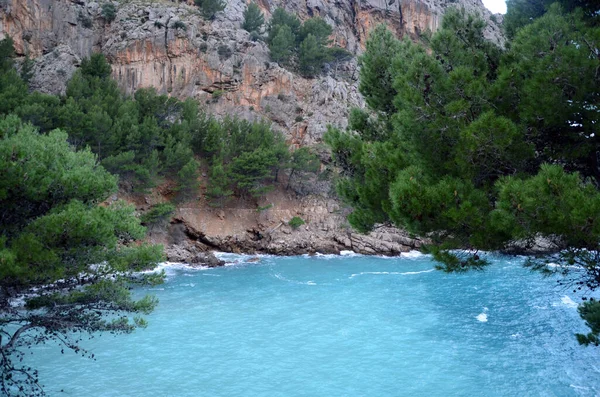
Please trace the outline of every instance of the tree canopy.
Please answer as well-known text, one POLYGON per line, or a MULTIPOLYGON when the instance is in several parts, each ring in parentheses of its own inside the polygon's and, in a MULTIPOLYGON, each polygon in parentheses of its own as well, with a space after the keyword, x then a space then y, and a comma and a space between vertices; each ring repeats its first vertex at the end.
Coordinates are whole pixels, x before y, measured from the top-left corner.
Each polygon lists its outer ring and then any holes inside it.
POLYGON ((288 13, 283 8, 277 8, 273 13, 271 20, 268 26, 268 34, 267 41, 272 59, 277 62, 296 70, 305 77, 313 77, 320 74, 324 65, 334 61, 339 62, 347 58, 350 53, 339 47, 330 45, 329 37, 334 29, 321 17, 312 17, 302 23, 295 15, 288 13))
POLYGON ((259 7, 256 3, 250 3, 244 13, 244 21, 242 25, 242 28, 249 32, 255 32, 260 33, 264 24, 264 17, 259 7))
POLYGON ((138 300, 132 298, 129 287, 132 283, 151 282, 150 278, 132 277, 132 272, 152 267, 162 258, 161 247, 129 244, 145 236, 145 229, 141 227, 132 207, 119 201, 107 206, 98 205, 116 190, 116 178, 103 169, 89 150, 75 151, 68 142, 66 133, 57 129, 43 136, 32 125, 22 123, 15 115, 0 119, 0 208, 0 366, 2 370, 0 389, 4 395, 34 395, 43 394, 36 372, 18 364, 27 346, 53 340, 78 353, 86 353, 79 343, 85 334, 104 331, 127 333, 146 323, 138 314, 147 314, 155 307, 156 299, 148 296, 138 300), (16 302, 23 299, 24 307, 16 302))
MULTIPOLYGON (((478 250, 514 250, 516 240, 523 247, 530 247, 541 238, 553 244, 558 253, 551 256, 529 257, 527 266, 549 273, 575 272, 578 276, 563 279, 563 283, 594 289, 600 286, 600 198, 599 137, 597 131, 600 114, 598 107, 600 29, 584 11, 552 5, 524 26, 518 28, 504 52, 483 37, 485 22, 460 10, 447 10, 441 27, 424 45, 398 40, 381 25, 372 31, 362 57, 359 89, 366 99, 369 110, 352 110, 347 131, 330 129, 325 138, 341 171, 337 189, 340 196, 354 208, 348 220, 357 230, 368 231, 377 223, 393 223, 415 234, 428 237, 431 243, 427 248, 439 262, 439 268, 451 273, 484 268, 487 262, 478 250)), ((599 303, 588 303, 580 310, 593 331, 590 335, 578 337, 581 342, 597 344, 599 303)))

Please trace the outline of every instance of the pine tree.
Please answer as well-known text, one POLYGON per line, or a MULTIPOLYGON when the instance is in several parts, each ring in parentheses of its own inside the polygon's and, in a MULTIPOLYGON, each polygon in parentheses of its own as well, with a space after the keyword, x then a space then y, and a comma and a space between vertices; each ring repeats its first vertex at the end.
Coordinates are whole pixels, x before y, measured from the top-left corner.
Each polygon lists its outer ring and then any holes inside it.
POLYGON ((310 32, 300 45, 298 58, 299 60, 299 69, 302 74, 307 77, 312 77, 319 73, 326 54, 325 49, 321 46, 319 44, 316 38, 310 32))
POLYGON ((212 21, 215 17, 217 12, 223 11, 227 5, 225 1, 221 0, 194 0, 195 4, 200 8, 202 15, 207 19, 212 21))
POLYGON ((249 32, 254 32, 261 33, 262 27, 264 23, 264 17, 261 10, 256 3, 250 3, 244 13, 244 21, 242 25, 242 28, 249 32))
POLYGON ((316 38, 317 44, 321 47, 326 47, 329 43, 329 37, 332 33, 332 29, 330 25, 325 22, 325 20, 319 17, 310 18, 304 22, 299 30, 298 39, 299 44, 306 39, 309 34, 311 34, 316 38))
POLYGON ((319 170, 320 166, 320 162, 318 158, 308 147, 303 147, 296 150, 292 153, 291 158, 289 164, 290 174, 288 178, 288 182, 286 188, 287 190, 295 177, 299 174, 306 173, 315 173, 319 170))
POLYGON ((134 208, 119 202, 106 206, 97 205, 117 189, 116 179, 97 164, 95 156, 88 150, 76 152, 67 141, 67 134, 59 129, 42 136, 31 125, 23 125, 15 116, 0 120, 0 240, 0 313, 2 317, 0 332, 3 336, 0 342, 0 390, 6 395, 43 395, 35 370, 20 364, 27 348, 34 344, 55 342, 78 353, 90 356, 78 339, 77 334, 102 332, 127 333, 146 324, 143 319, 132 315, 148 314, 156 306, 157 300, 149 296, 135 301, 130 293, 131 283, 159 281, 160 277, 133 276, 132 272, 153 267, 161 258, 161 247, 129 244, 144 237, 145 231, 134 214, 134 208), (24 304, 15 306, 13 302, 24 297, 24 304))
POLYGON ((272 59, 276 62, 284 64, 288 63, 293 53, 294 48, 295 44, 295 39, 291 28, 286 25, 277 27, 275 36, 269 45, 271 56, 272 59))
POLYGON ((209 180, 206 193, 210 200, 209 205, 217 207, 222 207, 226 199, 234 193, 230 188, 230 180, 221 162, 217 161, 211 168, 209 176, 209 180))
POLYGON ((199 174, 198 170, 199 166, 198 162, 194 159, 192 159, 185 164, 177 174, 177 185, 176 189, 178 193, 177 198, 181 201, 186 201, 196 196, 199 185, 198 178, 199 178, 199 174))
POLYGON ((278 29, 283 26, 288 26, 293 36, 295 41, 298 34, 301 26, 301 22, 294 14, 288 13, 282 8, 278 6, 273 13, 269 25, 268 30, 269 32, 267 42, 271 44, 278 32, 278 29))
POLYGON ((400 44, 391 32, 383 25, 378 25, 370 34, 366 45, 366 49, 364 53, 359 59, 360 66, 361 64, 359 90, 363 94, 368 105, 375 110, 390 114, 394 111, 393 100, 397 92, 394 87, 392 65, 391 61, 398 53, 400 44))

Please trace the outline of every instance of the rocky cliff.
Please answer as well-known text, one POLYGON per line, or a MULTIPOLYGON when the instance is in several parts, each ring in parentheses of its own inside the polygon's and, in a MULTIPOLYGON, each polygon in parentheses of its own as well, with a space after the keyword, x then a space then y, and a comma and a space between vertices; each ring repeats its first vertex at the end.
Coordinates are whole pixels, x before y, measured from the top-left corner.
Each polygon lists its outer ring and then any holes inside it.
MULTIPOLYGON (((345 126, 348 107, 364 105, 357 88, 356 60, 352 60, 316 79, 304 79, 270 62, 267 46, 263 42, 250 40, 249 34, 241 28, 246 0, 229 0, 226 9, 210 22, 203 19, 195 6, 171 1, 130 0, 113 1, 117 9, 116 19, 110 24, 102 18, 101 6, 103 2, 84 0, 0 0, 0 30, 14 39, 17 54, 35 59, 34 89, 46 92, 60 93, 82 58, 94 52, 104 52, 113 66, 114 76, 125 91, 132 92, 141 87, 154 86, 161 92, 183 97, 197 98, 214 112, 222 114, 238 114, 245 118, 266 117, 274 121, 295 144, 310 144, 319 141, 328 124, 345 126), (212 93, 218 90, 224 94, 217 98, 212 93)), ((491 15, 478 0, 259 0, 259 4, 268 18, 273 10, 280 6, 304 19, 319 15, 334 27, 333 41, 355 54, 360 53, 369 31, 375 24, 385 23, 400 36, 407 35, 416 38, 422 32, 436 29, 446 8, 454 4, 479 13, 489 20, 491 15)), ((491 21, 486 32, 489 38, 497 42, 502 40, 498 27, 491 21)))
MULTIPOLYGON (((252 41, 248 32, 241 29, 246 0, 228 0, 226 8, 212 22, 203 19, 195 6, 182 2, 162 0, 110 0, 102 1, 78 0, 0 0, 0 30, 14 39, 17 55, 35 60, 32 88, 43 92, 60 93, 82 59, 94 52, 104 52, 113 67, 113 76, 125 91, 132 92, 141 87, 155 87, 159 92, 182 97, 195 97, 211 112, 219 114, 235 114, 247 119, 268 118, 283 131, 291 145, 313 145, 319 143, 328 124, 344 127, 350 107, 364 107, 364 102, 358 91, 358 75, 356 57, 313 79, 302 78, 270 61, 267 45, 261 41, 252 41), (102 4, 111 1, 117 8, 116 18, 110 23, 102 17, 102 4)), ((262 214, 256 214, 256 204, 238 203, 224 215, 202 206, 201 200, 192 207, 179 209, 174 225, 184 225, 187 233, 203 240, 206 247, 235 250, 254 250, 277 253, 287 252, 336 251, 350 249, 360 252, 394 254, 420 244, 387 229, 369 237, 359 237, 346 228, 342 209, 330 210, 339 205, 329 197, 329 185, 315 183, 308 197, 287 199, 284 191, 269 199, 274 208, 262 214), (301 231, 291 231, 284 223, 293 215, 302 215, 309 222, 301 231)), ((275 8, 282 7, 303 19, 321 15, 333 28, 332 41, 356 55, 361 52, 370 28, 383 22, 399 36, 407 35, 416 40, 422 32, 438 29, 445 8, 459 6, 482 15, 489 22, 486 34, 490 40, 502 44, 500 29, 490 19, 491 15, 480 0, 257 0, 267 19, 275 8)), ((166 243, 169 237, 156 237, 166 243)))

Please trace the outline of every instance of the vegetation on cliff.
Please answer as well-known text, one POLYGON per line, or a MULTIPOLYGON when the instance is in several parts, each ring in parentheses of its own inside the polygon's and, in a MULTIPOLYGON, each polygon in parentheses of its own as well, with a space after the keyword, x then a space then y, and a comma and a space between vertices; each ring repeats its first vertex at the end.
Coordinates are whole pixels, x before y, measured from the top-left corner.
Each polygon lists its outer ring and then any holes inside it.
MULTIPOLYGON (((336 190, 355 209, 348 221, 360 231, 370 230, 375 223, 390 222, 418 235, 431 237, 429 248, 444 271, 457 272, 483 268, 487 263, 476 251, 509 249, 517 239, 531 247, 540 236, 563 250, 554 256, 531 257, 526 265, 550 273, 570 273, 562 282, 577 288, 596 289, 600 284, 600 171, 598 160, 600 112, 598 106, 600 28, 580 9, 568 12, 556 4, 543 15, 517 30, 505 52, 483 38, 484 22, 457 10, 447 12, 440 30, 431 36, 426 47, 406 40, 398 41, 383 27, 378 27, 370 36, 365 54, 361 58, 361 90, 369 106, 369 111, 353 110, 348 131, 330 130, 326 138, 343 173, 336 190), (473 251, 453 251, 460 248, 468 248, 473 251)), ((583 306, 580 311, 592 329, 590 334, 577 336, 582 343, 598 344, 600 304, 594 301, 583 306)))
MULTIPOLYGON (((69 142, 79 149, 90 147, 106 170, 119 175, 122 186, 138 191, 143 191, 163 182, 165 177, 176 182, 174 192, 177 200, 190 200, 198 197, 200 159, 209 167, 209 184, 207 194, 214 205, 221 206, 226 197, 234 194, 257 198, 271 189, 279 171, 286 170, 295 175, 298 171, 315 172, 314 163, 317 157, 311 152, 291 155, 282 135, 265 122, 250 122, 229 117, 219 120, 199 110, 199 104, 191 99, 183 101, 157 93, 154 89, 140 89, 131 97, 124 95, 111 77, 111 67, 102 54, 95 54, 84 61, 67 86, 66 95, 62 97, 34 93, 28 94, 26 84, 12 68, 1 76, 5 83, 0 90, 0 95, 7 100, 2 102, 0 114, 16 114, 24 121, 33 124, 44 134, 58 127, 67 132, 69 142)), ((1 42, 9 59, 12 52, 12 43, 8 39, 1 42)))
POLYGON ((308 19, 302 23, 295 15, 288 13, 283 8, 277 8, 274 12, 268 27, 268 34, 267 41, 273 60, 283 65, 291 67, 306 77, 313 77, 321 73, 322 68, 328 63, 340 61, 348 58, 350 54, 342 48, 336 46, 330 47, 329 37, 333 29, 321 17, 315 17, 308 19))

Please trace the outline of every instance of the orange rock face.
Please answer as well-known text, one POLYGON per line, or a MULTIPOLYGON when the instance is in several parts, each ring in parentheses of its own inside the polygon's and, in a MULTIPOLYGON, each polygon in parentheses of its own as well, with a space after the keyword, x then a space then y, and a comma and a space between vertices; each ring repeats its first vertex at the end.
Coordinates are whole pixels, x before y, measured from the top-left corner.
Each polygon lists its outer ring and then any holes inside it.
MULTIPOLYGON (((358 70, 354 59, 315 79, 305 79, 271 62, 266 44, 260 41, 251 41, 248 33, 241 29, 246 0, 230 0, 224 12, 218 14, 214 21, 205 21, 194 6, 190 6, 184 1, 122 2, 118 4, 117 17, 111 24, 104 20, 100 3, 84 0, 6 0, 0 7, 0 30, 13 38, 17 54, 37 59, 46 72, 33 83, 47 92, 60 91, 81 59, 97 51, 103 52, 112 64, 114 76, 122 88, 129 93, 143 87, 155 87, 159 92, 180 97, 194 97, 214 112, 222 114, 236 114, 248 118, 266 117, 274 121, 295 143, 304 144, 319 140, 327 124, 344 126, 349 107, 363 106, 363 101, 357 89, 358 70), (57 60, 63 59, 67 54, 70 58, 67 67, 57 65, 57 60)), ((332 41, 356 54, 362 51, 369 32, 376 24, 384 23, 399 36, 406 34, 415 38, 425 31, 437 29, 444 9, 437 0, 366 0, 359 2, 352 0, 259 0, 259 5, 268 19, 273 11, 280 6, 304 19, 321 15, 333 28, 332 41)), ((479 0, 460 0, 461 5, 485 12, 479 0)))

